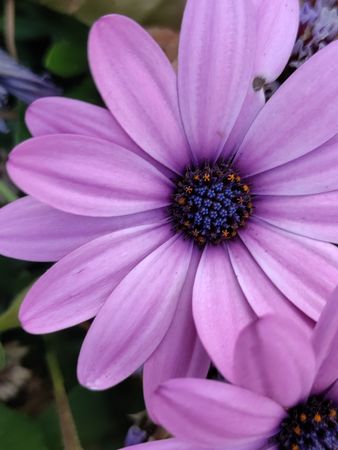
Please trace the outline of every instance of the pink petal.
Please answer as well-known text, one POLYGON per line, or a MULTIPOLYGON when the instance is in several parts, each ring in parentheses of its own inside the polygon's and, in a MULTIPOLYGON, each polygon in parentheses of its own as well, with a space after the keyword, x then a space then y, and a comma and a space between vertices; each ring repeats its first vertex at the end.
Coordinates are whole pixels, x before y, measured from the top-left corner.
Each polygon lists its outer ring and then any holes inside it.
MULTIPOLYGON (((119 383, 142 365, 154 351, 166 334, 174 315, 185 280, 191 257, 192 242, 188 244, 182 241, 180 237, 175 236, 155 250, 138 264, 122 281, 113 292, 95 319, 87 335, 81 350, 78 366, 78 376, 80 383, 91 389, 104 389, 119 383)), ((170 349, 171 353, 176 350, 170 349)))
POLYGON ((203 344, 215 364, 221 372, 231 365, 235 341, 241 329, 256 318, 245 297, 239 285, 233 270, 226 248, 209 246, 204 251, 196 275, 193 293, 193 312, 197 330, 203 344))
POLYGON ((155 223, 164 218, 164 212, 160 209, 119 217, 100 218, 75 215, 66 213, 48 206, 35 200, 34 198, 27 196, 9 204, 0 210, 0 254, 14 258, 35 261, 57 261, 80 246, 102 235, 133 226, 155 223))
POLYGON ((115 232, 90 242, 71 253, 57 263, 36 282, 27 295, 21 307, 20 314, 20 319, 25 330, 31 333, 46 333, 68 327, 86 320, 94 316, 123 277, 127 275, 133 268, 138 263, 157 247, 171 237, 171 231, 167 225, 161 226, 157 225, 148 226, 142 226, 115 232))
POLYGON ((337 225, 338 221, 338 191, 306 196, 257 196, 255 199, 255 215, 278 227, 298 234, 325 241, 338 243, 338 229, 337 225))
POLYGON ((268 277, 252 256, 241 240, 237 239, 230 243, 229 248, 230 259, 233 269, 243 293, 254 312, 259 317, 269 314, 281 314, 284 316, 297 321, 298 325, 304 327, 308 333, 311 333, 314 323, 311 321, 282 294, 268 277))
POLYGON ((295 42, 299 25, 299 0, 260 0, 258 7, 258 19, 257 42, 255 65, 254 73, 263 79, 267 82, 272 82, 281 74, 289 59, 295 42))
POLYGON ((223 148, 222 157, 226 159, 230 157, 239 146, 243 140, 245 135, 246 134, 254 119, 265 104, 265 98, 263 90, 256 92, 253 90, 252 86, 250 86, 237 119, 235 124, 223 148))
POLYGON ((331 191, 338 190, 338 134, 318 148, 309 153, 290 162, 265 172, 249 178, 247 181, 252 185, 252 189, 255 194, 280 195, 295 195, 312 194, 331 191))
POLYGON ((99 90, 109 109, 123 128, 140 147, 152 157, 175 171, 180 171, 190 159, 190 153, 181 124, 178 106, 176 83, 176 75, 169 61, 160 48, 145 30, 128 18, 116 15, 109 15, 98 20, 91 29, 89 40, 89 58, 92 72, 99 90))
POLYGON ((338 131, 338 100, 338 85, 336 81, 338 77, 338 42, 334 42, 317 53, 298 69, 278 90, 260 112, 246 136, 235 158, 235 163, 242 174, 247 176, 256 174, 281 165, 304 155, 324 143, 335 135, 338 131), (320 111, 320 122, 318 116, 318 111, 320 111))
MULTIPOLYGON (((133 450, 196 450, 196 445, 183 442, 173 438, 169 439, 164 439, 156 441, 152 441, 137 445, 126 447, 120 450, 128 449, 133 450)), ((208 449, 199 447, 199 450, 220 450, 218 449, 212 449, 209 447, 208 449)))
POLYGON ((11 177, 22 190, 53 207, 71 213, 92 216, 119 216, 158 208, 168 204, 171 191, 171 182, 153 166, 135 154, 113 143, 89 136, 71 135, 50 135, 31 139, 20 144, 11 153, 7 167, 11 177))
POLYGON ((338 381, 336 381, 329 390, 326 395, 326 397, 332 400, 337 404, 338 404, 338 381))
POLYGON ((78 134, 88 136, 97 137, 112 142, 128 149, 150 161, 163 171, 166 169, 159 164, 139 147, 135 143, 123 129, 119 124, 111 113, 107 109, 81 101, 67 98, 57 97, 45 97, 37 100, 30 105, 26 113, 25 120, 28 127, 31 133, 34 137, 52 134, 78 134))
POLYGON ((110 141, 121 146, 137 152, 141 151, 138 147, 121 127, 109 111, 104 108, 81 101, 67 98, 57 97, 39 98, 29 106, 25 116, 26 123, 31 133, 34 137, 52 134, 77 134, 95 137, 110 141))
POLYGON ((317 323, 312 336, 312 341, 316 356, 317 362, 317 373, 314 385, 314 390, 319 393, 325 390, 334 382, 338 379, 338 365, 337 356, 338 334, 338 288, 336 288, 328 300, 317 323))
MULTIPOLYGON (((223 448, 233 448, 245 444, 246 442, 267 439, 274 434, 281 420, 285 414, 284 410, 275 402, 267 398, 241 388, 217 381, 190 379, 174 379, 164 383, 158 390, 154 399, 157 414, 164 426, 177 438, 203 446, 219 446, 223 448)), ((260 448, 252 445, 253 449, 260 448)))
POLYGON ((203 378, 207 375, 210 364, 210 360, 197 335, 192 314, 192 291, 199 258, 199 249, 195 248, 183 290, 180 295, 179 303, 172 322, 168 330, 166 335, 157 348, 144 365, 143 374, 143 378, 144 396, 148 412, 155 420, 155 414, 151 407, 151 397, 153 393, 160 384, 170 378, 189 377, 203 378), (179 349, 178 352, 172 350, 179 349))
POLYGON ((233 371, 230 382, 267 397, 273 400, 285 408, 289 408, 306 399, 310 393, 315 374, 315 357, 308 334, 304 332, 287 318, 280 315, 271 315, 263 318, 248 326, 240 335, 237 341, 236 350, 234 354, 233 371))
POLYGON ((333 290, 337 283, 338 277, 338 249, 332 245, 283 231, 257 219, 251 218, 246 227, 239 235, 256 261, 265 273, 281 292, 302 311, 312 319, 317 320, 328 296, 333 290))
POLYGON ((185 10, 181 32, 179 52, 178 81, 180 108, 185 129, 190 145, 195 156, 198 161, 213 160, 218 157, 238 117, 252 78, 255 36, 254 35, 255 26, 253 22, 254 12, 246 0, 189 0, 185 10))

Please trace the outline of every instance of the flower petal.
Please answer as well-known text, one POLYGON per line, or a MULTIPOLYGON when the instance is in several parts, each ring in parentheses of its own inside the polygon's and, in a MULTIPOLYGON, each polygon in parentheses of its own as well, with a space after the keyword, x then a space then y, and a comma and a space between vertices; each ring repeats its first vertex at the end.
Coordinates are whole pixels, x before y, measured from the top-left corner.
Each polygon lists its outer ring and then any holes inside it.
POLYGON ((312 341, 316 356, 317 362, 317 373, 314 385, 314 390, 319 393, 322 392, 338 379, 338 365, 337 356, 338 334, 338 287, 332 294, 328 300, 314 329, 312 341))
POLYGON ((337 404, 338 404, 338 381, 336 381, 331 387, 328 392, 327 391, 326 397, 332 400, 337 404))
POLYGON ((332 138, 338 131, 338 100, 338 85, 336 81, 338 77, 338 42, 334 42, 318 52, 297 70, 278 90, 260 112, 246 136, 235 158, 235 163, 242 174, 247 176, 256 174, 278 166, 306 154, 332 138), (317 111, 321 111, 319 120, 317 111))
POLYGON ((278 227, 298 234, 325 241, 338 243, 338 229, 337 225, 338 221, 338 191, 306 196, 257 196, 255 199, 255 215, 278 227))
POLYGON ((181 123, 178 106, 176 82, 176 75, 169 61, 160 48, 145 30, 128 18, 116 15, 109 15, 98 20, 91 29, 89 40, 89 58, 92 72, 100 92, 109 109, 120 124, 129 135, 141 148, 155 159, 175 171, 179 171, 190 161, 190 152, 181 123))
POLYGON ((235 275, 226 248, 209 246, 204 251, 197 272, 193 292, 193 313, 198 333, 203 344, 216 366, 221 372, 231 365, 233 354, 234 345, 240 330, 256 317, 242 292, 235 275))
POLYGON ((181 32, 179 52, 178 81, 180 108, 185 129, 190 145, 195 156, 198 161, 213 160, 218 157, 238 117, 252 78, 254 51, 254 36, 255 24, 251 22, 255 16, 250 4, 244 0, 189 0, 185 10, 181 32))
POLYGON ((1 230, 0 241, 0 254, 14 258, 33 261, 57 261, 82 245, 98 237, 118 230, 140 225, 155 223, 164 218, 164 213, 162 209, 118 217, 100 218, 75 215, 66 213, 39 202, 30 196, 26 196, 11 203, 0 209, 0 226, 1 230))
POLYGON ((229 379, 233 383, 249 390, 265 396, 273 400, 285 408, 289 408, 306 399, 310 393, 315 374, 316 365, 314 352, 309 339, 309 335, 287 318, 280 315, 273 315, 261 318, 241 332, 237 341, 234 354, 233 371, 229 379))
POLYGON ((202 378, 206 377, 210 364, 210 360, 197 335, 192 313, 192 291, 199 258, 199 249, 195 248, 193 254, 186 280, 180 296, 179 303, 172 322, 165 336, 155 351, 146 362, 143 369, 143 382, 144 396, 148 413, 156 420, 154 412, 151 407, 151 397, 153 393, 160 384, 168 379, 173 378, 185 377, 202 378), (180 352, 171 351, 178 348, 180 352))
MULTIPOLYGON (((177 440, 177 439, 172 438, 170 439, 163 439, 155 441, 151 441, 141 444, 137 445, 133 445, 129 447, 124 447, 119 450, 129 449, 134 450, 196 450, 196 444, 191 444, 177 440)), ((211 449, 209 446, 208 449, 199 447, 199 450, 220 450, 218 449, 211 449)))
POLYGON ((94 316, 123 277, 127 275, 134 266, 157 247, 171 237, 170 229, 167 225, 161 226, 157 225, 148 226, 142 226, 115 232, 90 242, 71 253, 57 263, 36 282, 28 293, 20 309, 20 319, 25 330, 31 333, 47 333, 68 327, 88 319, 94 316))
POLYGON ((267 82, 272 82, 281 74, 287 63, 291 54, 296 38, 299 25, 299 0, 260 0, 258 7, 258 19, 257 44, 254 74, 260 77, 267 82))
MULTIPOLYGON (((160 386, 153 400, 156 407, 156 413, 165 427, 175 436, 180 439, 196 443, 196 445, 219 446, 223 448, 228 444, 245 444, 245 441, 261 440, 273 435, 285 413, 281 406, 267 398, 239 387, 216 381, 192 379, 172 379, 160 386)), ((253 449, 258 448, 252 445, 253 449)))
POLYGON ((241 240, 237 239, 230 243, 229 247, 229 254, 233 269, 240 286, 248 302, 255 313, 259 317, 269 314, 280 314, 293 320, 298 322, 298 326, 304 327, 308 333, 311 333, 314 325, 313 321, 308 320, 306 315, 304 314, 289 301, 267 276, 252 256, 241 240))
POLYGON ((113 143, 89 136, 71 135, 49 135, 28 140, 17 146, 11 153, 7 167, 11 177, 22 190, 53 207, 71 213, 92 216, 119 216, 158 208, 168 204, 171 191, 171 182, 153 166, 135 154, 113 143))
POLYGON ((255 92, 251 86, 250 86, 235 124, 223 148, 222 157, 226 159, 228 158, 237 150, 254 119, 265 104, 265 98, 263 90, 255 92))
POLYGON ((183 242, 179 236, 175 236, 141 261, 122 281, 113 292, 95 319, 86 337, 81 350, 78 366, 78 376, 80 383, 91 389, 105 389, 118 383, 135 371, 146 361, 164 337, 169 327, 174 315, 187 273, 191 256, 192 243, 183 242))
POLYGON ((31 133, 34 137, 52 134, 78 134, 88 136, 96 137, 113 142, 118 145, 134 152, 158 167, 162 171, 167 170, 135 144, 135 143, 123 129, 116 120, 109 110, 101 107, 78 100, 59 97, 49 97, 39 99, 29 106, 25 118, 26 123, 31 133))
POLYGON ((321 146, 309 153, 290 162, 247 179, 248 183, 252 185, 252 190, 255 194, 274 195, 300 195, 327 192, 334 190, 338 190, 338 134, 321 146))
POLYGON ((139 148, 121 127, 109 111, 104 108, 78 100, 59 97, 49 97, 39 99, 30 105, 26 113, 25 121, 31 133, 35 137, 53 134, 77 134, 95 137, 114 142, 118 145, 140 153, 139 148))
POLYGON ((256 261, 271 280, 284 295, 302 311, 312 319, 317 320, 328 296, 333 290, 337 283, 338 277, 338 249, 332 245, 283 231, 257 219, 251 218, 246 227, 239 235, 256 261))

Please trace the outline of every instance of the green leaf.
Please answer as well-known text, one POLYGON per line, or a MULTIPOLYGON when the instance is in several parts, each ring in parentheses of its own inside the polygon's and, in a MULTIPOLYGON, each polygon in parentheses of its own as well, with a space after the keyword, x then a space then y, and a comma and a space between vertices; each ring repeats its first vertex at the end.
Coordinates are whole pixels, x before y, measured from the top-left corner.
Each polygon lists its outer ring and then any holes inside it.
POLYGON ((96 104, 103 105, 103 103, 100 97, 95 85, 90 76, 86 76, 83 80, 79 82, 74 86, 64 91, 65 96, 75 99, 82 100, 87 102, 96 104))
POLYGON ((85 43, 80 43, 68 40, 63 40, 57 42, 52 45, 47 53, 45 60, 45 66, 47 70, 56 75, 66 78, 77 76, 82 74, 88 69, 85 43))
POLYGON ((0 341, 0 370, 2 370, 5 366, 6 362, 6 358, 4 349, 0 341))
POLYGON ((7 450, 48 450, 39 426, 35 423, 27 416, 23 415, 0 404, 0 438, 1 448, 7 450))

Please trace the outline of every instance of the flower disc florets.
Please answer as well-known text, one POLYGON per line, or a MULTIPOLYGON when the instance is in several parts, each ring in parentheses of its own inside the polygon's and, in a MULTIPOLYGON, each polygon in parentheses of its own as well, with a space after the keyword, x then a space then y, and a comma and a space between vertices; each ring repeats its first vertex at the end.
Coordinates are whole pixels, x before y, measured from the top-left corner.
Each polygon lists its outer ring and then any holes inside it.
POLYGON ((289 410, 288 417, 284 419, 280 427, 280 431, 276 437, 276 441, 280 450, 288 449, 289 450, 338 450, 338 406, 330 400, 322 396, 313 396, 305 403, 297 406, 289 410))
POLYGON ((200 246, 208 243, 217 244, 230 239, 236 236, 238 228, 244 226, 253 210, 250 188, 247 184, 243 183, 237 171, 225 162, 221 161, 211 166, 206 163, 198 167, 187 168, 182 176, 175 180, 175 187, 172 204, 169 209, 171 219, 175 230, 196 241, 200 246))

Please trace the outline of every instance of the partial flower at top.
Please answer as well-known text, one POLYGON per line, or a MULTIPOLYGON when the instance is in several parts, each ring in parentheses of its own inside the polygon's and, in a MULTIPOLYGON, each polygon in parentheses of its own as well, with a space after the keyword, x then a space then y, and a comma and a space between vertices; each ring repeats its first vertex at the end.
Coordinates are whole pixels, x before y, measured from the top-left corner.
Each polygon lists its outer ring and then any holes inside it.
MULTIPOLYGON (((338 450, 338 362, 337 357, 338 333, 338 290, 336 290, 324 309, 311 338, 305 330, 283 316, 267 316, 250 325, 239 335, 231 377, 232 384, 209 380, 185 379, 174 379, 166 382, 157 389, 152 399, 152 405, 158 419, 176 438, 133 446, 135 450, 229 450, 338 450)), ((229 378, 229 371, 225 370, 224 376, 229 378)))
POLYGON ((275 93, 282 83, 294 70, 300 66, 318 51, 326 46, 330 43, 338 38, 338 0, 303 0, 300 14, 300 24, 296 42, 292 51, 291 57, 285 69, 278 80, 264 85, 265 94, 268 99, 275 93))
POLYGON ((205 376, 209 362, 199 338, 220 370, 231 362, 234 343, 239 331, 258 316, 275 311, 293 317, 315 321, 338 280, 338 249, 328 242, 338 242, 337 120, 338 108, 338 45, 331 44, 301 67, 263 108, 262 92, 255 92, 252 83, 257 74, 270 81, 280 74, 290 54, 298 25, 298 0, 265 0, 264 14, 258 14, 247 0, 192 0, 187 3, 181 33, 177 76, 164 54, 145 31, 130 19, 115 15, 103 17, 92 28, 89 40, 89 57, 93 75, 109 111, 85 103, 63 99, 39 100, 28 109, 27 124, 35 137, 19 145, 11 154, 7 167, 11 177, 29 196, 5 207, 0 213, 0 250, 4 255, 33 260, 60 260, 31 288, 23 303, 19 316, 26 331, 45 334, 95 317, 79 355, 78 375, 81 383, 93 389, 107 388, 122 380, 144 363, 145 399, 159 383, 170 376, 205 376), (282 30, 269 39, 271 27, 282 30))
MULTIPOLYGON (((62 94, 61 92, 49 79, 34 74, 27 68, 18 63, 4 51, 0 49, 0 110, 6 106, 8 95, 12 95, 26 103, 30 103, 41 97, 56 95, 62 94)), ((0 120, 0 131, 5 131, 6 129, 4 122, 0 120)))
POLYGON ((290 66, 297 68, 319 50, 327 45, 334 40, 338 38, 338 4, 337 0, 305 0, 302 6, 300 14, 300 27, 297 39, 291 57, 290 66))

